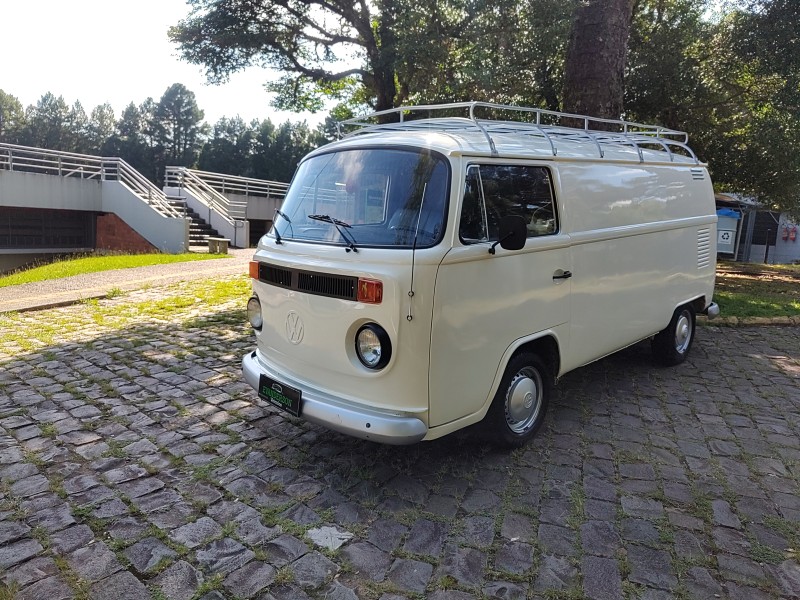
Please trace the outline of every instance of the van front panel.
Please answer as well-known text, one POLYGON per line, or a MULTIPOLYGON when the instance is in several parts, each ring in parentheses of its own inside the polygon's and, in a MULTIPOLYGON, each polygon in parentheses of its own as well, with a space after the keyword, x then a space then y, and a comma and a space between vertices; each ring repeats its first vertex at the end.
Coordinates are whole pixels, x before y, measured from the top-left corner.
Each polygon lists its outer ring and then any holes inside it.
POLYGON ((287 270, 298 269, 304 273, 381 281, 384 295, 378 305, 296 290, 254 279, 254 291, 261 303, 264 324, 260 332, 256 332, 259 362, 304 388, 328 394, 344 402, 358 404, 380 410, 415 414, 427 422, 428 400, 428 353, 419 349, 428 349, 433 282, 441 251, 418 251, 414 274, 416 292, 413 298, 408 296, 411 274, 411 253, 407 251, 364 249, 355 254, 345 253, 345 249, 286 242, 282 246, 261 247, 254 256, 260 263, 287 270), (370 370, 359 361, 355 349, 355 337, 360 326, 373 322, 388 332, 392 350, 391 358, 385 367, 377 371, 370 370))

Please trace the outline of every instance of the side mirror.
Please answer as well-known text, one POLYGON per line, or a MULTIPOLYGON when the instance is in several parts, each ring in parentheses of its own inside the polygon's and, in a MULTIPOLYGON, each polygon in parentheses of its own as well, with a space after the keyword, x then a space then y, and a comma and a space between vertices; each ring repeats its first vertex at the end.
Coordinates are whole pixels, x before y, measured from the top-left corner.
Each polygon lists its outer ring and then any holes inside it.
POLYGON ((499 243, 503 249, 510 250, 518 250, 524 247, 527 239, 527 227, 525 221, 521 216, 513 215, 502 216, 499 225, 499 239, 493 243, 489 250, 489 254, 495 254, 495 248, 499 243))

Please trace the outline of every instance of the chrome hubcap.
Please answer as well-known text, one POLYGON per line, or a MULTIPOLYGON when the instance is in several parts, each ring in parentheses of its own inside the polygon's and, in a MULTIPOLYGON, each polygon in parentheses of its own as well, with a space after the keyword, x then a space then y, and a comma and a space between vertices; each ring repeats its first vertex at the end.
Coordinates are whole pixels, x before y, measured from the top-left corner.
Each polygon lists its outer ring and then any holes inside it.
POLYGON ((541 378, 537 370, 531 367, 527 367, 520 370, 512 380, 506 393, 505 406, 505 415, 508 426, 516 434, 523 434, 534 425, 541 409, 542 399, 542 385, 541 378))
POLYGON ((678 353, 681 354, 685 353, 689 346, 691 341, 691 316, 686 312, 682 312, 676 325, 675 336, 675 348, 678 353))

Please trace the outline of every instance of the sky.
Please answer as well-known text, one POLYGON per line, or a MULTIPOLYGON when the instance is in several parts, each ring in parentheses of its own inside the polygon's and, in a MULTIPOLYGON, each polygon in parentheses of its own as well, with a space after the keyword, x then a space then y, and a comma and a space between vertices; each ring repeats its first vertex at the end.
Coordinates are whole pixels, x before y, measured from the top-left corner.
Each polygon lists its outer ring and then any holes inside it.
POLYGON ((252 68, 233 75, 226 85, 209 85, 200 67, 181 61, 176 48, 167 40, 167 30, 189 14, 190 9, 184 0, 136 0, 129 2, 113 0, 0 0, 0 37, 4 56, 0 64, 0 89, 17 98, 24 107, 34 104, 47 92, 62 96, 69 106, 79 100, 88 115, 95 106, 109 102, 118 118, 123 108, 133 101, 137 105, 150 96, 157 102, 172 83, 182 83, 195 94, 199 108, 205 112, 205 122, 212 124, 222 117, 240 116, 246 121, 269 118, 275 124, 287 121, 307 121, 312 127, 324 120, 325 114, 279 112, 269 105, 271 95, 263 89, 264 82, 277 78, 275 73, 264 69, 252 68))

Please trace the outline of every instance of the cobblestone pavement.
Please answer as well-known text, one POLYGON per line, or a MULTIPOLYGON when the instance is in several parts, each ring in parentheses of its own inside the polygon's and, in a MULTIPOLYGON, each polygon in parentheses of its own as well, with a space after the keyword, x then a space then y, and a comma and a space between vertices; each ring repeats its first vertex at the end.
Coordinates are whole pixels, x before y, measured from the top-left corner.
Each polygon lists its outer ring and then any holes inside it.
MULTIPOLYGON (((240 356, 254 344, 239 306, 223 305, 198 320, 197 310, 168 320, 137 322, 125 328, 87 327, 34 351, 15 351, 7 344, 0 354, 0 575, 0 598, 61 600, 66 598, 121 599, 398 599, 541 598, 551 599, 800 598, 800 571, 795 550, 800 536, 800 384, 800 327, 702 328, 690 361, 672 370, 653 367, 645 343, 565 376, 542 433, 528 448, 509 453, 476 441, 470 432, 410 447, 390 447, 354 440, 293 419, 259 402, 240 377, 240 356)), ((26 314, 27 325, 69 318, 84 308, 77 306, 26 314)), ((104 301, 124 303, 157 291, 104 301)))

